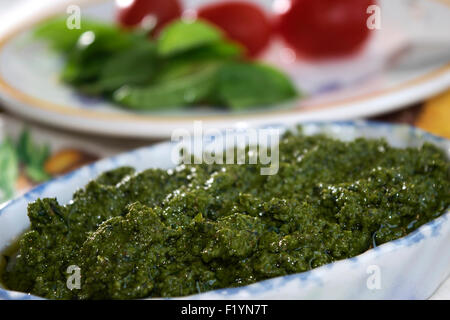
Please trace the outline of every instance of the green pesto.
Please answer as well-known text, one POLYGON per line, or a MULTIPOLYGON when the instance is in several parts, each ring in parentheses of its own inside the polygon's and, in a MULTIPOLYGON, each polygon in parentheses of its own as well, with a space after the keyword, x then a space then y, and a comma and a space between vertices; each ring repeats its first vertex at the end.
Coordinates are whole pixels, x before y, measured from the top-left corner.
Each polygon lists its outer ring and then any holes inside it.
POLYGON ((71 204, 62 206, 54 199, 41 199, 29 205, 28 213, 31 221, 31 228, 20 241, 18 255, 3 274, 2 279, 8 288, 54 299, 114 299, 183 296, 220 288, 242 286, 273 277, 306 271, 334 261, 355 256, 377 245, 402 237, 445 212, 450 204, 450 165, 443 152, 429 143, 419 148, 395 149, 382 140, 357 139, 351 142, 341 142, 322 135, 306 136, 301 133, 287 132, 280 142, 280 166, 277 175, 261 176, 259 165, 183 165, 173 170, 151 169, 135 175, 132 168, 121 168, 104 174, 76 193, 71 204), (66 286, 68 265, 78 265, 81 269, 81 289, 68 290, 66 286))

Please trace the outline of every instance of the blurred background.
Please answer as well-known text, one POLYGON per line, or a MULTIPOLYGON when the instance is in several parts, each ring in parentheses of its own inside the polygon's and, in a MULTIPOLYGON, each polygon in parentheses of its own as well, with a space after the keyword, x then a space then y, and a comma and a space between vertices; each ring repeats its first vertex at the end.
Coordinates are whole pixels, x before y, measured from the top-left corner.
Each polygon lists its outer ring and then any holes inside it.
MULTIPOLYGON (((0 203, 52 177, 66 173, 91 161, 170 138, 170 132, 178 127, 191 128, 193 120, 202 119, 206 127, 221 128, 258 125, 272 122, 289 124, 304 121, 323 121, 363 119, 411 125, 443 137, 450 138, 450 1, 444 0, 292 0, 209 1, 205 0, 165 1, 151 0, 158 5, 142 5, 139 0, 100 1, 53 1, 0 0, 0 203), (189 20, 199 16, 220 29, 228 40, 242 47, 245 63, 251 64, 263 62, 275 68, 286 77, 299 94, 283 101, 279 91, 272 94, 278 98, 271 103, 252 96, 258 107, 244 107, 230 98, 227 109, 215 100, 210 104, 188 102, 184 108, 158 107, 144 100, 141 104, 152 107, 137 109, 134 104, 121 106, 107 94, 93 96, 85 92, 94 87, 92 82, 83 87, 61 80, 61 70, 65 63, 58 53, 49 49, 47 44, 32 37, 32 30, 52 15, 59 14, 67 17, 78 12, 67 7, 74 4, 80 8, 81 22, 90 19, 110 23, 125 29, 156 27, 150 34, 157 40, 164 25, 180 17, 189 20)), ((450 281, 447 282, 434 298, 450 298, 450 281)), ((262 90, 247 79, 242 91, 262 90)))

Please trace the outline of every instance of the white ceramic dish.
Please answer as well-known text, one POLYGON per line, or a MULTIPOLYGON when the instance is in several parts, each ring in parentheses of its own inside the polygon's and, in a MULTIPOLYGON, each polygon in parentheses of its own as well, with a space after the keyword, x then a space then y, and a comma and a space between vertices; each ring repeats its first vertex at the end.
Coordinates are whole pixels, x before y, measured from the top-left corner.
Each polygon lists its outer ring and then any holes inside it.
MULTIPOLYGON (((379 0, 382 10, 382 27, 376 33, 362 53, 352 59, 323 63, 312 64, 299 60, 292 60, 289 53, 277 40, 262 58, 285 70, 307 95, 304 99, 287 104, 257 109, 252 112, 240 113, 222 112, 206 109, 179 111, 175 113, 159 112, 136 113, 119 108, 104 100, 83 98, 57 80, 62 62, 58 55, 51 51, 41 42, 27 40, 31 28, 50 15, 57 13, 66 14, 67 4, 80 3, 82 17, 93 17, 109 21, 114 20, 114 9, 112 0, 99 0, 91 1, 43 0, 38 2, 30 1, 0 18, 0 95, 5 107, 11 111, 47 124, 97 134, 134 137, 169 137, 174 129, 183 128, 192 129, 192 120, 203 120, 206 128, 226 128, 234 126, 237 121, 244 121, 254 126, 272 122, 293 123, 301 121, 320 121, 352 119, 370 116, 394 110, 427 98, 450 87, 450 38, 448 34, 450 27, 450 6, 434 1, 379 0)), ((193 8, 204 3, 218 0, 183 0, 186 8, 193 8)), ((273 0, 254 0, 270 11, 273 0)))
MULTIPOLYGON (((406 237, 379 246, 353 258, 326 265, 311 271, 268 280, 244 287, 213 291, 189 297, 195 299, 424 299, 429 297, 450 274, 450 251, 448 245, 450 238, 450 210, 438 218, 424 225, 406 237), (376 289, 371 284, 374 276, 379 277, 380 288, 376 289)), ((168 168, 172 167, 171 156, 175 144, 169 142, 141 149, 103 160, 75 171, 65 176, 41 185, 30 192, 10 202, 0 210, 0 251, 6 247, 29 227, 29 222, 26 211, 28 203, 42 197, 56 197, 60 203, 67 203, 71 198, 74 191, 83 186, 102 172, 123 165, 135 166, 139 171, 151 167, 168 168)), ((433 136, 411 127, 362 122, 345 122, 326 124, 315 123, 306 124, 304 129, 307 134, 324 132, 342 140, 350 140, 360 136, 368 138, 384 137, 392 145, 397 147, 418 146, 427 140, 444 150, 450 159, 450 141, 433 136)), ((0 298, 9 299, 24 299, 37 298, 30 295, 0 289, 0 298)), ((285 127, 271 126, 280 129, 285 127)))

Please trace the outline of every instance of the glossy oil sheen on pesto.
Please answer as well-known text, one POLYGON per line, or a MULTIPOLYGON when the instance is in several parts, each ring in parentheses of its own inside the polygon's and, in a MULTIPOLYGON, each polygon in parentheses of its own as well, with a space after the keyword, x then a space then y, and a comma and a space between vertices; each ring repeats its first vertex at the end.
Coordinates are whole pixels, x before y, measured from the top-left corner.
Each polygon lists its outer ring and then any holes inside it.
POLYGON ((350 142, 342 142, 323 136, 310 136, 289 132, 280 140, 280 160, 278 174, 271 176, 260 175, 260 165, 182 165, 173 170, 151 169, 137 174, 130 168, 121 168, 105 173, 74 194, 71 204, 62 206, 54 199, 41 199, 29 205, 31 228, 20 241, 18 253, 3 272, 2 279, 9 289, 57 299, 115 299, 182 296, 221 288, 242 286, 273 277, 306 271, 334 261, 355 256, 385 242, 402 237, 443 213, 450 204, 450 165, 443 152, 429 143, 419 148, 396 149, 389 146, 385 141, 360 139, 350 142), (66 271, 69 265, 78 265, 81 271, 81 289, 69 290, 66 285, 68 275, 66 271))

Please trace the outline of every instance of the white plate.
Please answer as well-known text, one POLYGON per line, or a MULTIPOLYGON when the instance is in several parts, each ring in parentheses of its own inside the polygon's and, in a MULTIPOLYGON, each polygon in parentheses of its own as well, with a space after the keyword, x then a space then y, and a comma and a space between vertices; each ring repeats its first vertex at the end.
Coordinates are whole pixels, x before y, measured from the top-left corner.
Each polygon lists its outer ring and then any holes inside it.
MULTIPOLYGON (((27 117, 52 125, 98 134, 134 137, 168 137, 174 129, 183 128, 192 129, 193 120, 204 120, 204 127, 224 128, 234 126, 238 122, 244 122, 248 125, 259 125, 270 122, 289 123, 311 120, 338 120, 365 117, 395 110, 450 88, 450 7, 438 1, 379 0, 382 8, 381 29, 375 33, 364 50, 352 59, 323 63, 309 64, 303 61, 291 62, 289 52, 276 40, 262 58, 287 71, 292 77, 295 83, 307 94, 306 98, 287 105, 277 106, 245 113, 220 112, 211 110, 190 110, 174 113, 155 112, 149 113, 135 113, 123 110, 105 101, 83 98, 57 80, 62 61, 41 42, 30 40, 30 29, 39 22, 56 13, 65 14, 68 1, 32 1, 0 18, 0 95, 6 108, 27 117)), ((110 21, 114 19, 113 1, 101 0, 91 1, 79 0, 83 15, 110 21)), ((183 0, 188 8, 210 1, 203 0, 183 0)), ((254 0, 270 10, 273 0, 254 0)))
MULTIPOLYGON (((358 256, 329 264, 307 272, 266 280, 247 286, 211 291, 190 297, 197 299, 424 299, 430 297, 444 280, 450 275, 450 251, 448 245, 450 238, 450 210, 443 215, 424 225, 407 236, 381 245, 358 256), (379 277, 380 287, 374 287, 369 284, 375 271, 379 277)), ((171 160, 173 151, 177 144, 167 142, 105 159, 39 186, 28 193, 13 200, 0 210, 0 251, 4 249, 30 226, 27 214, 27 205, 38 198, 55 197, 60 203, 65 204, 71 200, 74 192, 104 171, 126 165, 135 167, 139 171, 153 167, 168 169, 174 166, 171 160)), ((432 143, 442 149, 450 160, 450 140, 433 136, 408 126, 391 125, 358 121, 352 122, 322 124, 316 123, 306 124, 303 129, 306 134, 324 133, 343 140, 349 140, 359 137, 373 138, 384 137, 390 145, 397 147, 418 146, 426 142, 432 143)), ((28 299, 37 297, 6 290, 0 288, 0 299, 28 299)), ((281 131, 286 127, 273 126, 281 131)))

